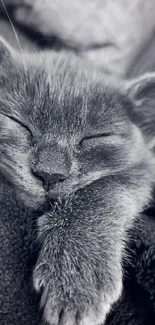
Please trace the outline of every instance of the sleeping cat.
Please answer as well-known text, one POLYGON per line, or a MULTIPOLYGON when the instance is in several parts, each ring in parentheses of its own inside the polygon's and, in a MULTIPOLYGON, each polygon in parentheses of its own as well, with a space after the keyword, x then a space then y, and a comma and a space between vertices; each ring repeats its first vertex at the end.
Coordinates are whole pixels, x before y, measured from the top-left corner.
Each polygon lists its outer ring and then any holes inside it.
POLYGON ((41 247, 39 255, 33 274, 33 281, 35 289, 41 293, 41 303, 46 321, 52 325, 99 325, 105 322, 106 316, 114 302, 120 297, 122 288, 122 261, 127 234, 135 218, 149 202, 154 182, 155 167, 152 149, 154 145, 154 121, 153 90, 155 79, 153 74, 126 84, 120 89, 110 86, 105 76, 71 54, 57 54, 46 51, 42 53, 20 55, 16 53, 1 39, 0 44, 0 118, 0 170, 3 177, 11 183, 17 199, 27 207, 33 210, 42 209, 46 211, 38 220, 38 241, 41 247))

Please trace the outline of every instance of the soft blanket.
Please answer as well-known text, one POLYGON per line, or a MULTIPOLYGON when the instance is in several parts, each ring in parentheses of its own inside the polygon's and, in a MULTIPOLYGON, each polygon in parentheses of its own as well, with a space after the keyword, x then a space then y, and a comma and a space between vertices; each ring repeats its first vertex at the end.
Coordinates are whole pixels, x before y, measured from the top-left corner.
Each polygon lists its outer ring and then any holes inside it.
POLYGON ((76 51, 80 55, 85 57, 90 60, 95 64, 105 69, 111 74, 115 74, 122 77, 128 76, 128 77, 150 71, 155 68, 155 59, 154 55, 155 47, 155 0, 137 0, 133 1, 129 0, 59 0, 3 0, 11 14, 11 18, 25 28, 31 29, 31 31, 40 33, 44 39, 49 44, 53 43, 53 38, 57 40, 60 46, 76 51))
POLYGON ((107 325, 151 325, 155 324, 155 211, 153 207, 145 214, 141 217, 130 234, 130 241, 128 247, 128 251, 130 256, 128 264, 124 267, 124 291, 120 300, 114 308, 109 317, 107 321, 107 325))

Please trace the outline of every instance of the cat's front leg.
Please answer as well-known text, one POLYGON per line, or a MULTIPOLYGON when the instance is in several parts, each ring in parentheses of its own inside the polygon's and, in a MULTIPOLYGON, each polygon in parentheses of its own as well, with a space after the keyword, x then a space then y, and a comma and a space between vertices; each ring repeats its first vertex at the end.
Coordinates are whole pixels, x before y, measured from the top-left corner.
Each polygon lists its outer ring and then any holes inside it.
POLYGON ((121 293, 122 287, 121 253, 121 245, 120 238, 109 242, 100 237, 97 231, 93 233, 89 232, 89 228, 86 232, 81 229, 81 234, 77 228, 72 227, 71 233, 65 220, 58 222, 55 227, 53 223, 53 228, 49 229, 49 216, 46 215, 40 218, 40 223, 42 246, 33 274, 33 279, 35 288, 38 292, 42 291, 41 306, 44 310, 44 317, 50 325, 100 325, 104 323, 107 315, 113 303, 117 301, 121 293))

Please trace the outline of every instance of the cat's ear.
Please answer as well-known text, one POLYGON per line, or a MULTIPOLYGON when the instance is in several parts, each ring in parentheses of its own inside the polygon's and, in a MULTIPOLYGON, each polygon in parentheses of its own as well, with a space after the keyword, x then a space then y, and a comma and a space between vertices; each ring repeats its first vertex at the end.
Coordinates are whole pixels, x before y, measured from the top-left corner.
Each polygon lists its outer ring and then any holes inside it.
POLYGON ((5 67, 10 66, 10 65, 13 60, 14 55, 14 51, 12 47, 1 37, 0 38, 0 68, 3 67, 5 67))
POLYGON ((129 114, 133 120, 141 129, 146 140, 150 147, 155 147, 155 73, 148 73, 136 79, 126 82, 125 87, 124 85, 125 92, 133 103, 133 108, 129 113, 129 114))

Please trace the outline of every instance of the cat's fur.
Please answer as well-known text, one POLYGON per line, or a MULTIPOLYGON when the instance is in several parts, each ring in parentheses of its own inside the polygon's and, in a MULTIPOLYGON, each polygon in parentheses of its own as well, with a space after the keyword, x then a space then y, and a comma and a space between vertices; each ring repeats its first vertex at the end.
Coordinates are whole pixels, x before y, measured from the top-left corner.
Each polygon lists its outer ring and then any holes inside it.
POLYGON ((33 55, 24 55, 24 69, 22 57, 17 54, 1 39, 0 47, 0 170, 3 177, 10 181, 15 192, 15 196, 27 206, 32 209, 39 209, 44 207, 49 210, 38 219, 38 240, 41 245, 40 253, 33 274, 33 283, 37 291, 42 290, 41 304, 44 309, 44 316, 50 325, 98 325, 104 322, 112 304, 120 297, 122 286, 122 257, 127 236, 126 232, 132 225, 134 219, 143 208, 150 201, 154 178, 154 160, 152 149, 153 132, 149 134, 149 130, 154 118, 152 99, 146 103, 147 108, 146 113, 142 94, 144 89, 146 98, 151 85, 154 85, 154 76, 144 78, 126 86, 125 95, 121 94, 119 90, 112 88, 98 71, 93 71, 84 63, 72 55, 60 54, 46 52, 33 55))

